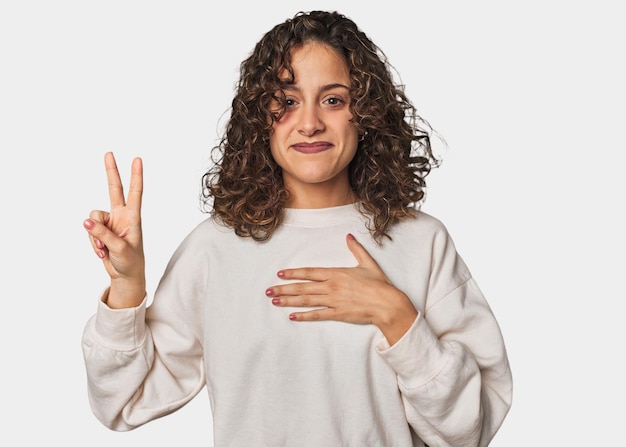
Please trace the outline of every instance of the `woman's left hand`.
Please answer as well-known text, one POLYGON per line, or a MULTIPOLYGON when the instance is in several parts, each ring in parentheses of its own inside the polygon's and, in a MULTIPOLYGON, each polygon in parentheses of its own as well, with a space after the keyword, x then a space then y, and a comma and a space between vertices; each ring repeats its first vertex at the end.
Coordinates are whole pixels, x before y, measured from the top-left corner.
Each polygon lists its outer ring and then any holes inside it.
POLYGON ((399 340, 413 323, 418 314, 408 297, 391 283, 377 263, 350 233, 346 238, 348 247, 355 257, 358 263, 357 267, 345 268, 319 268, 309 267, 280 270, 277 275, 282 279, 306 281, 272 286, 266 290, 266 295, 272 299, 272 304, 278 307, 318 307, 313 310, 291 313, 289 318, 294 321, 312 321, 333 320, 359 324, 374 324, 381 330, 390 345, 399 340))

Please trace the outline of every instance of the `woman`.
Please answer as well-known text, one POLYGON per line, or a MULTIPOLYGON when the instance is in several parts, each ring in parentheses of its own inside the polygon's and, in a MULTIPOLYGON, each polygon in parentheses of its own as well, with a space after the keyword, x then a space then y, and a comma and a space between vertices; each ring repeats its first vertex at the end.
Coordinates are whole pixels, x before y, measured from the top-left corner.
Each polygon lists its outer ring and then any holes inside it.
POLYGON ((134 159, 127 201, 112 153, 105 156, 112 211, 94 211, 84 223, 95 251, 112 279, 85 331, 83 341, 92 409, 100 421, 113 430, 128 430, 179 409, 207 385, 212 409, 215 446, 361 446, 488 445, 502 422, 511 403, 511 374, 499 326, 442 223, 417 209, 424 195, 425 177, 436 162, 430 148, 428 129, 400 88, 395 86, 383 54, 350 19, 337 13, 317 12, 299 14, 269 30, 241 66, 241 74, 228 125, 213 168, 203 177, 203 200, 212 214, 186 237, 171 259, 149 307, 147 303, 140 213, 143 184, 141 159, 134 159))

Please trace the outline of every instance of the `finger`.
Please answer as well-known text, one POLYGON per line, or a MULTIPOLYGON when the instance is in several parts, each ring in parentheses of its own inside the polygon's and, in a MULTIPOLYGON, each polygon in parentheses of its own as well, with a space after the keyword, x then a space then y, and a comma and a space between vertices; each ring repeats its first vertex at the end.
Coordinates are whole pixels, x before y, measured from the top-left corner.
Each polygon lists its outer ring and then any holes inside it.
POLYGON ((266 291, 266 295, 269 297, 295 296, 310 295, 320 295, 327 294, 327 285, 323 282, 317 282, 313 281, 311 282, 299 282, 269 287, 266 291))
POLYGON ((97 222, 99 222, 106 225, 108 222, 110 218, 110 213, 105 211, 98 210, 94 210, 89 213, 89 218, 97 222))
POLYGON ((137 210, 140 211, 142 199, 143 185, 143 166, 141 158, 138 157, 133 160, 131 168, 131 176, 130 185, 127 202, 128 206, 137 210))
POLYGON ((379 268, 377 263, 371 256, 367 250, 356 239, 351 233, 346 236, 347 246, 355 257, 357 261, 360 266, 375 266, 379 268))
POLYGON ((108 184, 110 203, 112 209, 124 206, 125 202, 122 183, 120 177, 115 158, 112 152, 107 152, 105 155, 105 165, 108 184))
POLYGON ((328 297, 325 295, 302 295, 300 296, 288 296, 274 297, 271 301, 274 306, 279 307, 316 307, 320 306, 327 307, 328 303, 326 302, 328 297))
POLYGON ((323 281, 328 280, 330 276, 328 268, 319 268, 306 267, 302 268, 286 269, 278 271, 277 276, 283 279, 308 280, 306 281, 323 281))
POLYGON ((92 238, 92 242, 97 252, 98 249, 107 250, 114 249, 119 246, 121 239, 116 235, 104 224, 90 217, 83 222, 84 227, 92 238))
POLYGON ((337 311, 333 308, 322 308, 304 312, 294 312, 289 315, 289 319, 293 321, 315 321, 334 320, 338 319, 337 311))
MULTIPOLYGON (((93 223, 90 223, 89 220, 102 223, 106 225, 110 217, 110 213, 103 211, 98 210, 90 211, 89 218, 83 222, 84 227, 89 230, 93 225, 93 223)), ((90 233, 89 235, 90 240, 94 249, 95 250, 102 249, 106 248, 105 247, 104 243, 98 239, 94 238, 90 233)))
POLYGON ((93 236, 90 232, 95 226, 95 220, 91 219, 86 219, 82 222, 84 227, 88 232, 89 239, 93 250, 99 258, 104 259, 108 252, 103 242, 93 236))

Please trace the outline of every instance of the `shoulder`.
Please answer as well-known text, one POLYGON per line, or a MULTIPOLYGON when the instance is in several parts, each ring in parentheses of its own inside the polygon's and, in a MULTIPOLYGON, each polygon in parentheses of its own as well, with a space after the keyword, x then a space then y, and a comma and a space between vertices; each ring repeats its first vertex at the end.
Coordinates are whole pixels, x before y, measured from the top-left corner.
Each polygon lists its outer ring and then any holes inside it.
POLYGON ((393 245, 402 247, 402 250, 413 250, 430 256, 433 263, 446 259, 452 260, 458 257, 458 255, 454 241, 446 226, 440 219, 420 210, 414 210, 411 217, 406 218, 399 222, 391 229, 390 234, 391 240, 393 245))
POLYGON ((193 228, 186 237, 186 239, 199 240, 209 240, 217 238, 228 237, 234 236, 234 232, 233 229, 223 224, 217 219, 213 217, 207 217, 193 228))
POLYGON ((441 237, 448 238, 449 236, 448 230, 442 221, 432 215, 420 210, 416 209, 412 211, 410 216, 398 222, 392 229, 392 233, 401 236, 405 235, 414 237, 418 236, 423 238, 428 236, 435 237, 441 237))
POLYGON ((215 251, 218 247, 232 246, 238 242, 241 238, 236 235, 233 229, 223 224, 218 220, 212 217, 208 217, 196 225, 186 236, 179 245, 177 249, 177 255, 180 256, 184 254, 195 256, 215 251))

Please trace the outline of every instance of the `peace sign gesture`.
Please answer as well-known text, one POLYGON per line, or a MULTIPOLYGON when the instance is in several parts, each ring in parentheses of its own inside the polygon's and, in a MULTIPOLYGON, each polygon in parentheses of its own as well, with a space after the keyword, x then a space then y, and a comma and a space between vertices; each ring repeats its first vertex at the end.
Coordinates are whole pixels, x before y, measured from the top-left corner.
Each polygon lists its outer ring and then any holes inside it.
POLYGON ((92 246, 97 256, 102 259, 105 268, 111 279, 111 283, 107 303, 111 307, 119 308, 126 307, 135 307, 142 301, 145 295, 145 263, 143 249, 141 221, 141 206, 143 186, 143 167, 141 158, 135 158, 132 163, 130 186, 127 199, 125 199, 123 187, 115 159, 112 153, 108 151, 105 155, 105 164, 107 176, 111 208, 109 212, 98 210, 93 210, 83 224, 89 235, 92 246))

